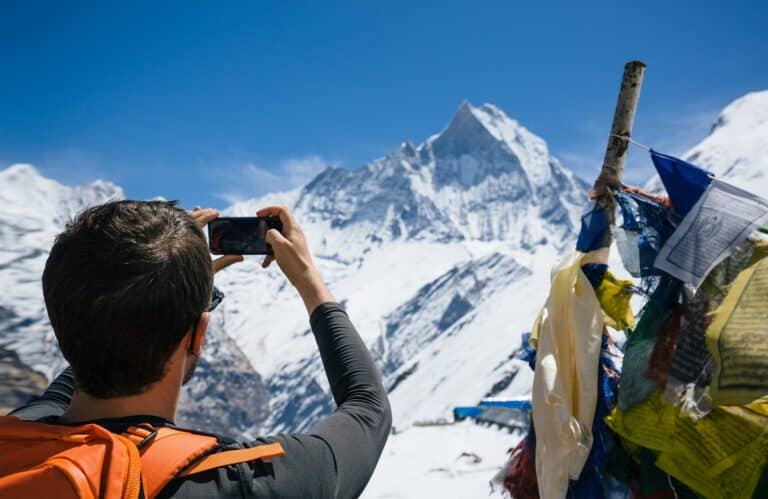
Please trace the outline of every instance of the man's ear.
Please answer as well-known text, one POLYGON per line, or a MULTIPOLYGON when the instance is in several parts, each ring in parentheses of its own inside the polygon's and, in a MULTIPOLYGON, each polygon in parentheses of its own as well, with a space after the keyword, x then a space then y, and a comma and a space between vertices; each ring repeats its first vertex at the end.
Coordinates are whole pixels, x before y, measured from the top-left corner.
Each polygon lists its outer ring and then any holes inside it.
POLYGON ((197 324, 197 328, 192 332, 191 339, 190 349, 192 353, 198 356, 200 356, 205 336, 210 319, 210 312, 203 312, 197 324))

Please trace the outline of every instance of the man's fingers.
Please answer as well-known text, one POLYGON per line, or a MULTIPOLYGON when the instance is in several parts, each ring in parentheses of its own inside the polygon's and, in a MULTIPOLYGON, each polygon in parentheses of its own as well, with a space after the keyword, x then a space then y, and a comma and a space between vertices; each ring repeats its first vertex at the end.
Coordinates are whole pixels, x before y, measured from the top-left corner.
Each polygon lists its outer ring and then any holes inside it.
POLYGON ((213 220, 219 217, 219 211, 214 209, 207 208, 198 210, 192 212, 192 215, 200 227, 203 227, 213 220))
POLYGON ((276 229, 269 229, 266 234, 266 239, 265 237, 267 243, 274 247, 279 246, 285 245, 291 243, 276 229))
POLYGON ((279 213, 283 207, 276 205, 272 205, 259 209, 255 214, 260 217, 270 216, 274 216, 279 215, 279 213))
POLYGON ((192 217, 197 219, 197 218, 202 216, 209 212, 217 211, 216 209, 210 208, 203 209, 199 206, 197 204, 194 209, 193 209, 191 213, 192 217))
MULTIPOLYGON (((278 230, 274 229, 269 229, 266 234, 266 242, 274 248, 280 248, 281 246, 290 245, 290 243, 278 230)), ((262 267, 267 268, 275 259, 274 255, 267 255, 264 259, 262 263, 262 267)))
POLYGON ((220 257, 213 260, 213 268, 215 273, 235 263, 242 262, 245 258, 241 255, 225 255, 220 257))
POLYGON ((283 230, 287 232, 297 225, 295 218, 289 209, 285 206, 273 205, 275 206, 268 206, 257 211, 257 216, 261 217, 274 216, 278 216, 283 224, 283 230))

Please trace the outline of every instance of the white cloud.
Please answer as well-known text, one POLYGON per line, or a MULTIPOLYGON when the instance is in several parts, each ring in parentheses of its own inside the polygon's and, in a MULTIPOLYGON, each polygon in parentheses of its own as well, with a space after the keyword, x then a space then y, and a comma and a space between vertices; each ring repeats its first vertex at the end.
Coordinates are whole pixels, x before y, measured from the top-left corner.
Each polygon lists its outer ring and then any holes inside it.
POLYGON ((229 169, 229 173, 224 175, 226 186, 215 195, 230 204, 269 193, 290 190, 307 182, 331 164, 319 155, 307 155, 309 156, 290 157, 279 161, 272 165, 254 162, 248 162, 242 165, 229 169))

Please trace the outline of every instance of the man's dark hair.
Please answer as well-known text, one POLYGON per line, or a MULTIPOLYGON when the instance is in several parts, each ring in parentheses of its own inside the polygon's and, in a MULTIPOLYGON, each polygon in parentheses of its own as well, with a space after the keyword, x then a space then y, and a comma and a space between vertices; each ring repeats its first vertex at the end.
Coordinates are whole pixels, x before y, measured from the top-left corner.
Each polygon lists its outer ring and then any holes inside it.
POLYGON ((43 291, 49 317, 64 356, 72 366, 78 388, 95 397, 106 398, 139 394, 164 376, 166 364, 186 333, 196 323, 210 300, 213 277, 211 259, 203 233, 191 215, 175 206, 175 202, 126 200, 107 203, 87 209, 76 217, 56 239, 47 261, 43 275, 43 291))

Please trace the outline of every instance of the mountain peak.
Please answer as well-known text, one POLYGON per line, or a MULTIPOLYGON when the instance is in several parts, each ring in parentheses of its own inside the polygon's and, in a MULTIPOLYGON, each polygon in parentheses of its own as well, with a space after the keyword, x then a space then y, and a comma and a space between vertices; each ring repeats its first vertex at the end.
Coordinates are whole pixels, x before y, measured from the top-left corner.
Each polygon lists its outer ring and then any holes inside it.
POLYGON ((434 153, 434 157, 449 166, 448 171, 438 171, 436 177, 439 183, 449 183, 456 177, 455 172, 461 173, 461 183, 466 186, 473 185, 489 175, 496 175, 513 170, 522 170, 528 182, 536 186, 546 185, 551 179, 550 155, 545 141, 528 130, 495 105, 487 103, 477 107, 465 100, 458 109, 449 125, 438 135, 431 138, 428 142, 434 153), (466 164, 457 166, 452 163, 461 162, 461 158, 470 156, 478 159, 483 166, 479 171, 473 168, 467 168, 466 164))
POLYGON ((501 144, 516 154, 522 153, 526 150, 548 155, 547 147, 545 141, 529 131, 516 120, 511 118, 502 110, 493 104, 485 103, 479 107, 473 105, 469 100, 464 100, 454 115, 448 126, 439 134, 431 139, 436 148, 436 152, 443 151, 447 153, 461 155, 466 149, 477 150, 477 148, 497 147, 501 144))
POLYGON ((0 172, 0 198, 6 202, 16 202, 23 206, 29 199, 28 197, 30 192, 35 192, 39 194, 42 199, 56 198, 55 193, 59 191, 62 186, 53 180, 42 176, 36 168, 29 164, 20 163, 9 166, 0 172))
POLYGON ((459 108, 456 113, 471 113, 474 108, 472 104, 468 99, 464 99, 459 107, 459 108))
POLYGON ((768 176, 765 171, 768 166, 768 96, 768 90, 751 92, 735 100, 725 107, 716 120, 709 135, 685 155, 685 159, 712 172, 717 176, 753 192, 763 193, 768 192, 768 176))
POLYGON ((548 242, 564 244, 573 231, 586 185, 550 155, 545 142, 489 103, 478 107, 465 100, 443 131, 428 138, 417 146, 406 140, 387 155, 354 169, 330 168, 319 174, 301 188, 296 200, 283 199, 282 204, 292 204, 296 212, 311 225, 325 228, 317 234, 326 245, 328 229, 344 231, 344 237, 349 243, 342 249, 332 245, 322 246, 319 251, 336 259, 358 259, 362 248, 389 240, 406 239, 444 242, 465 240, 506 241, 527 250, 548 242))
POLYGON ((723 129, 730 128, 735 133, 741 133, 748 132, 754 128, 764 126, 768 123, 768 90, 751 92, 735 100, 725 107, 713 124, 710 135, 715 133, 723 129))
MULTIPOLYGON (((768 90, 751 92, 734 100, 723 109, 716 119, 708 136, 683 155, 684 159, 714 173, 718 177, 747 190, 763 195, 768 194, 768 175, 766 171, 768 165, 768 90)), ((663 187, 657 176, 653 177, 645 187, 652 191, 661 191, 663 187)))
POLYGON ((111 197, 120 198, 124 197, 122 189, 111 182, 97 179, 85 185, 70 187, 62 184, 41 174, 36 167, 30 164, 22 163, 16 163, 0 171, 0 184, 13 188, 14 185, 29 188, 33 186, 37 186, 37 188, 50 191, 64 189, 76 189, 96 191, 103 193, 110 193, 111 197))
POLYGON ((480 106, 474 106, 470 101, 465 99, 456 112, 451 122, 444 133, 453 128, 462 128, 466 127, 468 123, 473 123, 482 128, 495 139, 501 141, 506 142, 510 140, 515 141, 520 134, 524 132, 528 132, 519 122, 511 118, 502 110, 496 106, 490 103, 485 103, 480 106))
POLYGON ((459 157, 480 151, 498 147, 499 135, 492 132, 492 127, 487 126, 492 122, 490 118, 483 109, 475 107, 466 99, 457 110, 448 126, 438 135, 433 138, 431 142, 432 147, 437 157, 459 157))
POLYGON ((464 99, 454 114, 452 119, 447 128, 449 128, 455 123, 460 123, 465 120, 472 120, 477 121, 477 117, 476 113, 477 109, 468 99, 464 99))
POLYGON ((124 198, 124 193, 120 187, 107 181, 97 180, 85 185, 68 186, 41 175, 34 166, 27 164, 14 164, 0 172, 0 216, 17 217, 23 212, 26 222, 36 227, 56 227, 84 208, 111 200, 124 198), (35 205, 34 216, 25 207, 35 205))
POLYGON ((0 172, 0 178, 6 181, 17 181, 29 179, 40 178, 41 176, 35 167, 30 164, 18 163, 10 166, 1 171, 0 172))

